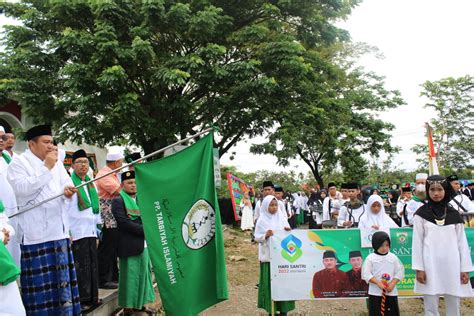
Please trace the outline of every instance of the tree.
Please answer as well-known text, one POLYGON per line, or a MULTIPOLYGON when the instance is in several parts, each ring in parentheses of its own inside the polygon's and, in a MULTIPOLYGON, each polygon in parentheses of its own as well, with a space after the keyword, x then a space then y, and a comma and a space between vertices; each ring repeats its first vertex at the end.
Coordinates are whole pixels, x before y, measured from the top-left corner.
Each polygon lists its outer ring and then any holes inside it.
POLYGON ((296 104, 276 114, 275 119, 278 123, 277 127, 269 134, 267 143, 253 145, 251 149, 254 153, 275 154, 280 165, 287 165, 292 158, 300 158, 309 166, 318 184, 324 186, 323 176, 336 166, 341 166, 345 175, 356 181, 366 176, 366 170, 361 170, 365 162, 363 154, 376 156, 382 151, 390 153, 398 150, 390 144, 390 135, 386 133, 394 126, 375 117, 377 112, 403 104, 398 91, 390 91, 384 88, 383 78, 354 65, 360 54, 368 51, 371 47, 347 44, 331 46, 308 52, 307 60, 311 60, 317 75, 310 73, 307 78, 308 84, 312 86, 311 92, 294 99, 296 104))
POLYGON ((220 0, 174 1, 163 0, 147 1, 32 1, 3 5, 6 14, 21 21, 21 26, 6 26, 5 50, 1 57, 1 97, 16 100, 35 121, 52 123, 60 138, 103 145, 120 143, 140 146, 147 153, 202 130, 211 125, 218 127, 219 136, 215 140, 221 156, 245 136, 251 137, 273 126, 273 113, 287 106, 285 99, 312 87, 300 82, 312 69, 304 58, 306 49, 320 46, 346 38, 347 34, 331 24, 335 19, 347 16, 358 1, 329 0, 317 1, 241 1, 238 6, 232 2, 220 0))
MULTIPOLYGON (((437 153, 437 162, 442 170, 449 172, 473 166, 474 156, 474 77, 467 75, 467 76, 456 78, 451 77, 442 79, 438 81, 426 81, 422 86, 423 90, 420 94, 428 99, 428 103, 424 106, 431 109, 436 113, 436 117, 430 121, 433 129, 433 139, 437 153)), ((418 145, 413 148, 414 152, 424 157, 418 159, 422 166, 427 166, 427 145, 418 145)))

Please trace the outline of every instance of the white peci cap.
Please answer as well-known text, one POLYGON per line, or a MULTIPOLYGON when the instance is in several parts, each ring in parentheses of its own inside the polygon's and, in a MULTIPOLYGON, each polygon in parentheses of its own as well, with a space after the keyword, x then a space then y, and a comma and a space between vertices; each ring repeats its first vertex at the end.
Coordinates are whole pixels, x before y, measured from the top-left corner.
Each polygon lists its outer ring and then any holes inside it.
POLYGON ((416 175, 415 180, 426 180, 428 178, 428 174, 424 173, 419 173, 417 174, 416 175))
POLYGON ((124 157, 123 153, 117 152, 111 153, 113 152, 109 152, 106 157, 106 161, 117 161, 123 159, 124 159, 124 157))

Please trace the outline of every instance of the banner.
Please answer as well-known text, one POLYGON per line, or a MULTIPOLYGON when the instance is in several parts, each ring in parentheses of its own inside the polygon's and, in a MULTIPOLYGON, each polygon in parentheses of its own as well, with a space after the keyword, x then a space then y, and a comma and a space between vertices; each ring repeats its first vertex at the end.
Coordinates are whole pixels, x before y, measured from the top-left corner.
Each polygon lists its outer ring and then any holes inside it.
POLYGON ((167 315, 195 315, 207 308, 228 298, 223 238, 214 180, 213 149, 213 135, 209 134, 191 146, 170 156, 154 161, 135 165, 138 192, 137 197, 141 212, 147 244, 164 308, 167 315))
MULTIPOLYGON (((360 279, 360 268, 364 259, 374 250, 370 248, 361 248, 361 232, 357 229, 340 229, 338 230, 294 230, 289 232, 277 231, 271 239, 270 253, 271 259, 271 289, 272 299, 276 301, 366 297, 368 286, 366 282, 360 279), (336 257, 333 263, 337 267, 336 271, 331 267, 325 267, 323 263, 323 253, 328 250, 334 251, 336 257), (348 258, 352 251, 352 258, 348 258), (333 269, 330 273, 328 269, 333 269)), ((415 281, 415 272, 411 268, 411 262, 412 228, 398 228, 390 230, 391 242, 391 250, 401 261, 405 268, 405 277, 397 286, 400 297, 419 296, 413 292, 415 281)), ((466 233, 474 263, 474 228, 467 228, 466 233)), ((470 273, 471 284, 474 284, 474 273, 470 273)))
POLYGON ((235 176, 228 172, 227 177, 228 185, 232 202, 234 213, 234 217, 237 222, 241 219, 241 205, 240 207, 244 192, 248 192, 252 203, 254 200, 254 191, 252 186, 248 185, 242 180, 235 176))

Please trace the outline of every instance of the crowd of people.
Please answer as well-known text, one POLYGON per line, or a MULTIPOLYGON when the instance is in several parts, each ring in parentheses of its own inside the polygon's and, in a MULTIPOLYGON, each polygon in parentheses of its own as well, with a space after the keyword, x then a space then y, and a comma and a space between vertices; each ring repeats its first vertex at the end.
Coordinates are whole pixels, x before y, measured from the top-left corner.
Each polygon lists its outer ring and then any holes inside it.
MULTIPOLYGON (((259 247, 260 275, 258 306, 271 313, 271 296, 269 263, 270 259, 269 239, 276 230, 291 230, 307 223, 310 229, 339 228, 371 229, 376 231, 372 238, 373 253, 366 258, 362 266, 353 264, 357 271, 350 271, 354 282, 348 282, 349 275, 336 268, 336 257, 333 251, 325 251, 323 257, 324 269, 313 275, 313 297, 326 297, 325 293, 340 293, 349 291, 348 284, 355 284, 354 280, 365 282, 369 286, 361 284, 356 290, 368 291, 369 315, 381 315, 381 304, 386 315, 400 315, 398 305, 396 284, 404 278, 404 267, 396 255, 390 252, 390 236, 382 230, 401 227, 413 227, 412 269, 416 271, 415 293, 423 295, 425 315, 439 315, 439 297, 444 295, 446 315, 460 315, 460 298, 474 296, 468 276, 472 269, 470 250, 464 228, 469 225, 474 211, 473 199, 474 195, 473 182, 462 188, 456 174, 445 177, 421 173, 416 175, 414 188, 409 183, 401 187, 399 191, 393 190, 383 199, 378 190, 369 190, 361 191, 357 183, 343 183, 340 192, 334 183, 329 183, 326 190, 313 191, 308 199, 303 192, 285 195, 283 188, 268 181, 262 183, 261 197, 256 199, 254 210, 255 230, 254 238, 259 247), (382 279, 387 275, 393 276, 389 281, 382 279)), ((294 302, 276 302, 275 307, 281 316, 294 309, 294 302)), ((361 256, 355 252, 350 254, 350 260, 361 256)))
MULTIPOLYGON (((40 125, 26 131, 27 150, 21 154, 13 152, 15 136, 0 128, 0 272, 0 314, 23 315, 77 315, 101 305, 97 289, 119 289, 119 304, 128 316, 140 311, 153 315, 156 311, 146 305, 155 301, 149 258, 139 207, 136 200, 137 190, 133 165, 123 168, 123 163, 141 160, 140 153, 135 153, 126 157, 120 152, 108 152, 104 167, 94 177, 87 154, 82 148, 73 153, 71 169, 67 171, 64 165, 65 152, 54 143, 50 126, 40 125), (61 192, 61 196, 51 199, 61 192)), ((377 230, 396 227, 413 227, 413 268, 416 272, 416 292, 424 295, 425 314, 437 316, 439 295, 445 296, 447 314, 460 315, 460 297, 471 296, 468 273, 473 268, 463 226, 471 220, 465 214, 474 211, 474 188, 472 182, 462 188, 456 175, 446 177, 417 174, 414 187, 408 184, 383 196, 376 190, 361 190, 357 183, 344 183, 338 188, 335 183, 329 183, 326 189, 312 191, 309 197, 303 192, 287 193, 282 187, 265 180, 260 195, 253 203, 248 193, 242 198, 242 229, 254 231, 254 240, 259 244, 260 276, 258 306, 270 312, 271 306, 269 239, 276 230, 290 230, 307 224, 310 229, 341 228, 371 228, 377 230)), ((351 254, 354 270, 340 278, 351 278, 366 283, 371 311, 377 310, 381 303, 381 293, 396 297, 396 283, 404 277, 395 255, 390 253, 390 240, 388 236, 381 235, 373 240, 374 254, 365 259, 363 267, 360 252, 351 254), (388 267, 396 277, 391 284, 382 283, 380 267, 388 267)), ((333 284, 331 269, 335 254, 328 252, 323 255, 328 264, 326 274, 315 279, 313 291, 316 297, 323 283, 333 284)), ((295 308, 294 302, 277 302, 276 308, 283 314, 295 308)), ((394 315, 398 314, 397 299, 390 298, 385 302, 394 315)))
POLYGON ((137 190, 133 165, 121 169, 125 159, 129 162, 140 159, 140 153, 135 153, 126 157, 120 152, 108 153, 104 167, 97 173, 95 182, 90 181, 93 177, 88 156, 82 148, 73 153, 71 169, 67 171, 64 165, 65 152, 54 143, 50 125, 38 125, 26 131, 27 150, 20 154, 12 151, 15 141, 13 133, 5 134, 4 127, 0 128, 0 315, 79 315, 100 305, 99 288, 119 290, 119 306, 124 308, 124 315, 131 315, 138 311, 154 315, 156 311, 146 305, 155 301, 155 297, 151 274, 151 264, 147 249, 139 207, 136 201, 137 190))
MULTIPOLYGON (((282 187, 270 181, 264 181, 261 190, 256 195, 252 211, 249 193, 245 192, 241 205, 242 215, 241 225, 243 230, 252 229, 253 225, 248 221, 252 215, 255 224, 259 216, 261 202, 266 196, 271 194, 278 200, 281 212, 287 219, 292 229, 305 225, 310 229, 330 228, 383 227, 391 228, 400 227, 412 227, 414 213, 426 202, 426 190, 425 186, 428 175, 424 173, 418 173, 415 178, 414 186, 409 182, 390 190, 382 191, 368 186, 361 188, 356 182, 342 183, 338 188, 334 182, 329 183, 325 189, 312 189, 308 198, 304 191, 294 193, 284 192, 282 187)), ((451 175, 446 178, 451 185, 455 193, 454 197, 450 202, 450 206, 460 212, 464 217, 467 226, 471 224, 469 214, 474 212, 474 182, 468 182, 464 187, 456 175, 451 175)))

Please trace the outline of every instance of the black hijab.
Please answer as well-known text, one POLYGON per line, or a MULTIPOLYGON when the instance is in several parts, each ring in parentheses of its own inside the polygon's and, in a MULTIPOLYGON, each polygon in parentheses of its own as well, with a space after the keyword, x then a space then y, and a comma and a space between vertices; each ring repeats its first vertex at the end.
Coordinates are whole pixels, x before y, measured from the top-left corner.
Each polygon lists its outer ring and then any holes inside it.
POLYGON ((390 243, 391 244, 389 235, 385 232, 381 231, 376 231, 372 236, 372 246, 374 250, 375 253, 384 256, 382 255, 386 255, 389 253, 383 254, 378 252, 378 250, 387 239, 390 247, 390 243))
POLYGON ((426 220, 436 224, 436 219, 445 219, 444 225, 449 225, 453 224, 464 223, 464 222, 459 212, 449 205, 449 202, 453 199, 456 194, 454 190, 451 186, 449 182, 444 177, 437 175, 433 175, 428 178, 426 184, 426 191, 428 203, 425 204, 418 209, 415 214, 425 219, 426 220), (445 195, 442 201, 436 202, 431 199, 429 192, 430 187, 435 184, 439 184, 444 188, 445 195))
POLYGON ((319 191, 317 197, 317 198, 320 202, 324 202, 322 201, 326 198, 325 197, 324 198, 321 196, 323 192, 326 194, 326 197, 328 196, 328 191, 327 193, 326 189, 323 189, 319 191))

